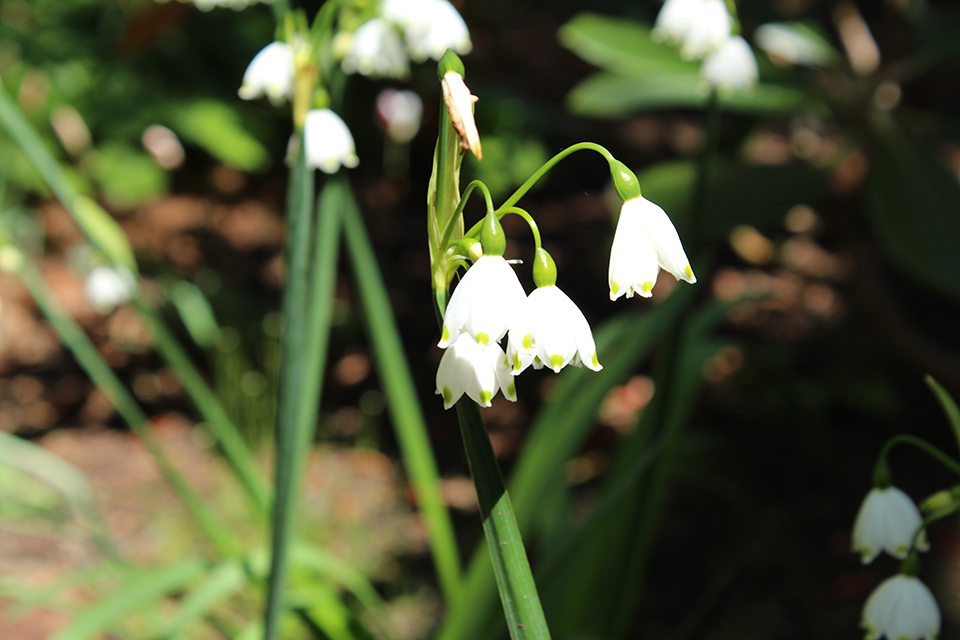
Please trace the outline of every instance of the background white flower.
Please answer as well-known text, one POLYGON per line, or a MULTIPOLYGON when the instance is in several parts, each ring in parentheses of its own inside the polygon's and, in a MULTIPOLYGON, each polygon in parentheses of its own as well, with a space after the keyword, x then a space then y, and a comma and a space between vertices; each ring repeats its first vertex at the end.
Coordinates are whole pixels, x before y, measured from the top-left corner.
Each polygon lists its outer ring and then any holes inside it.
POLYGON ((464 393, 482 407, 489 407, 494 396, 501 388, 507 400, 516 401, 516 391, 514 381, 505 362, 505 356, 498 344, 492 343, 485 346, 479 344, 467 333, 462 333, 445 351, 438 367, 436 379, 436 393, 443 397, 444 408, 448 409, 456 403, 464 393))
POLYGON ((381 5, 381 16, 401 27, 404 31, 407 48, 411 58, 418 62, 424 62, 428 57, 438 61, 448 47, 460 54, 469 53, 472 49, 472 44, 467 26, 458 12, 447 0, 384 0, 381 5))
POLYGON ((422 100, 417 93, 407 90, 384 89, 378 96, 376 102, 378 121, 389 139, 396 144, 407 144, 415 137, 419 130, 423 111, 423 105, 422 100))
POLYGON ((936 601, 930 590, 916 577, 899 574, 881 583, 868 598, 863 609, 861 625, 865 630, 867 640, 876 640, 884 636, 890 640, 933 640, 938 636, 941 625, 941 615, 936 601))
POLYGON ((288 44, 281 42, 273 42, 260 51, 249 64, 244 74, 242 84, 238 92, 241 98, 247 100, 255 99, 265 94, 273 103, 279 103, 292 97, 295 70, 293 53, 292 49, 288 44))
POLYGON ((331 110, 326 108, 310 110, 306 115, 303 130, 307 167, 318 168, 329 174, 335 173, 341 165, 351 168, 358 164, 353 137, 343 120, 331 110))
POLYGON ((137 288, 136 280, 132 273, 124 267, 98 266, 91 270, 86 279, 84 288, 86 297, 90 304, 98 313, 107 314, 113 311, 119 305, 128 301, 136 294, 137 288))
POLYGON ((441 339, 437 346, 445 348, 457 339, 462 332, 468 333, 481 345, 496 343, 505 335, 525 302, 526 295, 511 265, 501 256, 482 255, 466 272, 453 292, 445 312, 441 339))
POLYGON ((726 40, 730 37, 733 24, 732 18, 723 0, 703 0, 702 6, 690 23, 680 39, 681 56, 690 59, 702 57, 720 48, 726 40))
POLYGON ((693 284, 696 280, 675 227, 661 207, 642 197, 623 202, 611 250, 608 278, 611 301, 623 295, 630 297, 637 293, 644 297, 650 297, 661 267, 677 278, 693 284))
POLYGON ((408 59, 400 36, 393 25, 383 18, 376 17, 362 24, 350 37, 350 47, 341 63, 342 70, 347 73, 358 72, 363 75, 384 77, 403 78, 409 74, 408 59))
POLYGON ((708 83, 722 92, 728 92, 738 89, 747 89, 756 84, 759 72, 755 55, 747 42, 740 36, 736 36, 727 39, 720 49, 712 53, 705 59, 701 69, 701 74, 708 83))
MULTIPOLYGON (((883 551, 899 559, 906 558, 915 533, 922 523, 922 518, 918 508, 910 497, 900 489, 891 486, 886 488, 875 488, 870 491, 862 503, 855 521, 852 537, 853 550, 860 553, 864 564, 869 563, 883 551)), ((930 548, 922 532, 918 540, 918 549, 925 550, 930 548)))

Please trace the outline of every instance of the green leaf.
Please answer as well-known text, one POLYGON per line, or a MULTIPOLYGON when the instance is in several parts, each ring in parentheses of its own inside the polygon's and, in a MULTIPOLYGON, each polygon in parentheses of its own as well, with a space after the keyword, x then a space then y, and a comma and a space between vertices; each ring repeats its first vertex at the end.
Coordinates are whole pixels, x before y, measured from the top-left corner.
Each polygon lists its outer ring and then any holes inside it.
POLYGON ((210 573, 207 578, 190 591, 181 601, 178 614, 162 637, 168 640, 180 638, 187 627, 207 614, 216 606, 242 589, 249 581, 249 575, 241 560, 231 560, 221 564, 210 573))
POLYGON ((623 19, 586 12, 577 15, 558 30, 558 38, 561 44, 571 50, 585 60, 612 73, 627 76, 635 76, 668 72, 695 73, 699 68, 699 62, 682 60, 675 47, 653 42, 650 37, 650 28, 645 24, 623 19))
POLYGON ((166 194, 168 187, 168 174, 144 153, 124 144, 114 143, 90 152, 90 165, 105 199, 112 208, 127 210, 166 194))
MULTIPOLYGON (((627 77, 601 72, 590 76, 576 85, 567 97, 568 107, 577 115, 601 118, 616 118, 646 110, 676 108, 704 108, 709 100, 709 91, 698 72, 667 73, 661 72, 640 76, 627 77)), ((786 86, 760 83, 751 89, 719 95, 719 107, 724 110, 757 115, 773 115, 793 112, 805 107, 812 107, 816 104, 801 90, 786 86)))
POLYGON ((158 606, 160 601, 171 594, 181 590, 203 574, 205 562, 194 558, 176 565, 145 571, 137 575, 115 592, 101 599, 94 605, 78 616, 73 622, 51 640, 85 640, 106 632, 124 616, 136 611, 158 606))
POLYGON ((216 100, 202 100, 177 110, 173 119, 174 128, 186 139, 202 147, 219 160, 238 169, 245 171, 257 171, 266 168, 270 161, 269 154, 262 144, 251 135, 242 124, 238 115, 230 106, 216 100))
POLYGON ((960 252, 957 248, 957 240, 960 236, 960 185, 955 177, 929 154, 922 154, 898 132, 890 130, 882 136, 871 157, 871 168, 866 187, 867 209, 881 245, 898 265, 921 282, 945 295, 960 298, 960 252))
POLYGON ((181 279, 170 290, 170 298, 187 330, 191 337, 197 345, 204 349, 212 347, 220 329, 215 317, 212 306, 207 298, 195 284, 181 279))
POLYGON ((138 272, 135 256, 127 238, 116 220, 94 201, 85 196, 79 196, 72 202, 72 207, 76 221, 93 244, 114 264, 124 266, 134 274, 138 272))

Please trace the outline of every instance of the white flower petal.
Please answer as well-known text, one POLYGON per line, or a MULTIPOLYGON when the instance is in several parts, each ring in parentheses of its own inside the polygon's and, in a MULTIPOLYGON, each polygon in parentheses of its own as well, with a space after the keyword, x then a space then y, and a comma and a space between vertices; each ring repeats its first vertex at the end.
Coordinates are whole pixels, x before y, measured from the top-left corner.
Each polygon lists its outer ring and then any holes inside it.
POLYGON ((318 168, 329 174, 335 173, 342 165, 351 168, 358 164, 353 137, 343 120, 331 110, 326 108, 309 110, 306 115, 303 130, 307 167, 318 168))
POLYGON ((926 586, 916 577, 899 574, 884 581, 868 597, 863 610, 861 625, 866 631, 868 640, 875 640, 884 636, 891 640, 934 640, 939 633, 941 625, 941 615, 934 596, 926 586))
POLYGON ((242 84, 238 92, 241 99, 252 100, 266 94, 271 101, 280 102, 292 97, 295 70, 293 52, 290 46, 282 42, 273 42, 260 51, 249 64, 244 74, 242 84))
POLYGON ((756 84, 759 72, 755 55, 747 42, 740 35, 726 40, 722 47, 707 57, 702 65, 701 74, 708 83, 723 92, 731 92, 738 89, 748 89, 756 84))
POLYGON ((487 345, 498 342, 505 334, 525 301, 526 296, 512 267, 502 256, 481 256, 466 272, 452 294, 445 313, 441 339, 438 346, 447 347, 459 332, 467 331, 479 344, 487 345))
POLYGON ((681 279, 691 284, 696 283, 696 279, 686 255, 675 227, 672 222, 662 208, 652 202, 642 199, 646 203, 643 207, 642 212, 645 224, 651 240, 656 250, 659 266, 670 273, 677 279, 681 279))
POLYGON ((503 351, 496 345, 485 348, 480 345, 468 334, 464 333, 445 351, 438 368, 436 380, 436 393, 442 395, 445 409, 449 409, 465 393, 481 406, 490 406, 493 397, 499 389, 498 375, 494 363, 495 359, 504 359, 503 351))
POLYGON ((624 295, 631 298, 636 291, 643 297, 649 297, 656 282, 659 270, 657 250, 648 231, 645 209, 650 206, 657 206, 641 197, 624 201, 612 244, 608 277, 608 284, 610 288, 610 299, 615 300, 624 295))
POLYGON ((686 30, 681 37, 681 56, 690 59, 702 57, 720 48, 726 40, 730 37, 732 28, 732 18, 727 10, 724 0, 704 0, 700 9, 692 18, 686 30))
MULTIPOLYGON (((882 489, 875 488, 869 492, 862 504, 855 520, 852 538, 853 551, 860 553, 863 563, 869 563, 883 551, 901 559, 905 558, 909 550, 914 533, 922 523, 922 518, 918 509, 911 499, 901 490, 893 486, 882 489)), ((917 548, 925 551, 928 547, 925 537, 921 536, 917 548)))
POLYGON ((666 0, 657 16, 654 27, 651 33, 652 39, 657 42, 665 40, 672 44, 679 42, 684 35, 690 28, 692 24, 702 12, 704 7, 704 0, 666 0))
POLYGON ((403 29, 405 33, 407 47, 411 57, 416 61, 423 62, 429 57, 438 61, 448 47, 462 55, 471 52, 472 44, 467 27, 457 10, 446 0, 384 0, 381 5, 381 15, 403 29))
POLYGON ((101 314, 107 314, 111 312, 118 306, 130 300, 137 292, 136 278, 126 267, 98 266, 91 270, 86 279, 84 289, 87 300, 96 311, 101 314))
POLYGON ((408 59, 400 36, 392 24, 382 18, 377 17, 369 20, 360 26, 352 35, 349 50, 341 62, 343 72, 350 73, 358 72, 363 75, 377 77, 405 78, 409 73, 408 59))

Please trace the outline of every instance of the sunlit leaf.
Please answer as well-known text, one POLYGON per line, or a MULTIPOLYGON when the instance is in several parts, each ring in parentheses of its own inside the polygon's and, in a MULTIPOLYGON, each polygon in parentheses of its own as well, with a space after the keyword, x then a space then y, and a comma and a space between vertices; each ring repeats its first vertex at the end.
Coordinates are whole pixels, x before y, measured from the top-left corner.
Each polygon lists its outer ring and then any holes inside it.
POLYGON ((174 115, 174 128, 184 138, 204 148, 213 156, 224 163, 245 171, 257 171, 266 167, 270 159, 267 151, 260 142, 253 137, 241 123, 238 114, 230 107, 224 103, 212 100, 202 100, 177 110, 174 115))

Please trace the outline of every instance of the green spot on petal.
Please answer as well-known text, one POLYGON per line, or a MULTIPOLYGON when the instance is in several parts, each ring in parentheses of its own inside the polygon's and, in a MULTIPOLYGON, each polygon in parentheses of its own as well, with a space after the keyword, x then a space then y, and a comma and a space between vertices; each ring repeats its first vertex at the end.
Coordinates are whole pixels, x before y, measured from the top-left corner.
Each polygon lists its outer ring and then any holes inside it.
POLYGON ((518 355, 514 356, 513 366, 513 370, 518 372, 521 368, 521 361, 518 355))
POLYGON ((516 391, 515 384, 511 381, 507 388, 507 395, 510 397, 515 397, 516 395, 516 391))
POLYGON ((619 290, 619 283, 615 281, 612 281, 610 285, 611 294, 616 295, 619 290))
POLYGON ((450 334, 450 333, 449 329, 447 325, 443 325, 442 331, 441 342, 445 342, 449 340, 450 334))
POLYGON ((592 365, 595 367, 599 366, 599 362, 597 353, 595 352, 594 351, 592 358, 592 365))
POLYGON ((532 337, 530 333, 527 333, 522 340, 522 344, 523 348, 528 350, 533 348, 532 337))
POLYGON ((483 405, 489 404, 492 398, 492 393, 486 390, 482 390, 479 395, 481 402, 483 405))
POLYGON ((688 279, 693 279, 694 276, 691 265, 688 263, 684 268, 684 273, 688 279))
POLYGON ((550 362, 553 367, 560 367, 563 365, 564 359, 561 355, 555 354, 550 356, 550 362))
POLYGON ((448 386, 444 386, 442 390, 442 396, 446 405, 450 404, 452 400, 452 392, 448 386))
POLYGON ((906 556, 907 553, 909 549, 907 545, 903 544, 901 544, 897 546, 896 551, 904 556, 906 556))
POLYGON ((484 332, 478 332, 476 335, 476 339, 479 344, 483 345, 487 345, 489 341, 489 335, 484 332))
POLYGON ((648 294, 651 292, 654 285, 653 281, 646 281, 641 285, 641 290, 644 294, 648 294))

